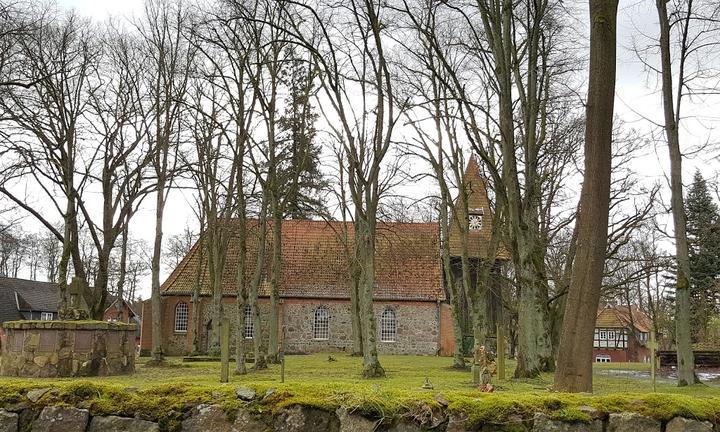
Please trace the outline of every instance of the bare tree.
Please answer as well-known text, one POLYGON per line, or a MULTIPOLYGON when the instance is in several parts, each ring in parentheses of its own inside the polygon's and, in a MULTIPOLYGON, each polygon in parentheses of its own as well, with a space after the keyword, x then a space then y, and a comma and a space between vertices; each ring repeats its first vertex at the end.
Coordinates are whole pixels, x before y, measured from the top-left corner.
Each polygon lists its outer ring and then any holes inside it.
POLYGON ((393 73, 387 49, 384 43, 393 11, 373 1, 352 0, 342 4, 319 2, 311 4, 292 1, 287 2, 284 26, 297 43, 310 51, 321 74, 321 92, 332 107, 329 123, 339 124, 334 135, 342 138, 342 143, 347 182, 353 208, 354 234, 354 255, 358 265, 357 296, 351 294, 351 299, 357 298, 362 334, 364 366, 363 373, 364 377, 384 376, 384 370, 380 364, 377 351, 375 314, 373 308, 373 290, 375 278, 375 251, 377 216, 380 198, 392 184, 396 169, 384 163, 391 147, 393 132, 405 105, 397 97, 393 82, 393 73), (351 103, 353 90, 359 92, 360 101, 351 103))
POLYGON ((93 209, 85 196, 78 194, 77 201, 84 218, 86 227, 96 251, 98 270, 93 282, 97 297, 91 306, 91 316, 100 320, 106 307, 106 298, 111 275, 111 258, 119 240, 125 241, 119 245, 126 252, 129 226, 133 216, 144 199, 154 186, 147 179, 147 169, 152 159, 147 143, 147 122, 148 114, 144 103, 143 58, 139 39, 112 27, 104 37, 105 56, 98 73, 98 88, 89 95, 88 112, 98 143, 94 150, 92 158, 87 162, 91 184, 97 182, 103 199, 98 222, 93 216, 93 209))
POLYGON ((152 357, 154 362, 161 362, 164 358, 162 343, 162 310, 160 294, 160 262, 162 251, 164 211, 168 193, 173 183, 178 162, 177 151, 182 138, 180 129, 188 83, 192 70, 195 50, 185 37, 190 15, 184 3, 180 0, 150 0, 146 3, 144 20, 137 24, 143 39, 144 50, 147 60, 147 85, 150 108, 150 124, 148 136, 151 147, 152 167, 154 171, 156 195, 155 204, 155 234, 151 269, 152 289, 151 297, 152 309, 152 357))
POLYGON ((220 13, 209 13, 198 30, 199 48, 205 60, 214 67, 216 79, 211 82, 223 94, 225 115, 231 121, 227 131, 230 161, 234 169, 234 189, 227 192, 234 195, 233 215, 236 219, 232 232, 238 243, 238 259, 235 277, 236 312, 236 373, 246 374, 244 345, 246 306, 251 308, 253 315, 253 338, 256 363, 256 368, 263 367, 264 359, 263 335, 257 298, 264 268, 266 225, 264 221, 267 203, 264 194, 258 205, 259 221, 254 225, 248 223, 248 201, 252 199, 256 182, 249 179, 248 171, 254 159, 248 157, 255 143, 251 138, 253 122, 256 114, 257 89, 252 78, 261 72, 263 63, 255 62, 254 25, 248 18, 255 16, 245 8, 254 3, 227 1, 221 3, 220 13), (248 241, 258 240, 258 253, 256 265, 251 268, 248 256, 248 241))
MULTIPOLYGON (((687 63, 694 57, 700 59, 703 52, 708 53, 719 46, 720 27, 717 22, 719 11, 709 2, 680 1, 672 3, 673 11, 668 12, 667 1, 656 0, 656 6, 660 28, 659 37, 660 65, 659 72, 662 84, 662 100, 664 115, 664 130, 668 146, 670 163, 670 183, 676 257, 675 332, 678 372, 678 385, 683 386, 699 382, 694 370, 694 357, 692 349, 690 319, 691 315, 690 266, 685 209, 683 194, 682 167, 682 153, 679 130, 680 130, 682 101, 684 96, 691 96, 696 91, 703 93, 708 90, 704 88, 697 89, 695 85, 703 86, 705 80, 709 78, 707 70, 697 69, 693 72, 687 63), (677 70, 673 71, 673 54, 678 58, 677 70), (674 44, 670 42, 674 34, 679 40, 674 44)), ((720 71, 715 71, 715 77, 720 71)))
POLYGON ((92 79, 97 69, 99 47, 88 23, 72 13, 60 16, 50 8, 42 11, 35 28, 18 40, 22 67, 17 70, 19 81, 35 83, 31 86, 5 86, 0 95, 0 120, 4 125, 3 144, 8 155, 3 159, 11 164, 2 168, 4 175, 0 183, 0 192, 38 220, 63 243, 58 276, 61 303, 59 308, 61 316, 67 316, 67 301, 66 290, 69 264, 72 259, 75 276, 87 283, 79 247, 78 198, 87 184, 88 175, 82 172, 77 160, 82 148, 81 139, 83 119, 88 110, 88 93, 94 91, 92 79), (29 178, 46 196, 54 209, 64 222, 63 233, 50 222, 48 212, 16 193, 13 184, 29 178))
POLYGON ((189 253, 192 247, 198 239, 199 235, 187 224, 180 233, 168 236, 168 239, 163 256, 164 259, 163 264, 171 268, 177 267, 182 259, 189 253))

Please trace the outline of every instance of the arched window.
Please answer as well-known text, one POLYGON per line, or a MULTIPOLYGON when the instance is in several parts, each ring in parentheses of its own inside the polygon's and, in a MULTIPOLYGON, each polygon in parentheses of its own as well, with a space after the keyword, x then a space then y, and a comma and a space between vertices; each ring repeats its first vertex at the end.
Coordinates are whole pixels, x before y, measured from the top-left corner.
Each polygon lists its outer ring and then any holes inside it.
POLYGON ((313 338, 316 340, 325 340, 329 339, 329 312, 327 308, 323 306, 319 306, 321 307, 316 308, 314 313, 313 332, 313 338))
POLYGON ((188 324, 188 303, 181 302, 176 305, 175 312, 175 332, 187 332, 188 324))
POLYGON ((244 339, 252 339, 254 334, 253 329, 253 316, 252 309, 250 305, 246 305, 244 310, 245 314, 244 331, 244 339))
POLYGON ((397 326, 396 315, 394 310, 390 308, 386 308, 383 312, 381 316, 380 325, 380 338, 382 342, 395 342, 397 334, 397 326))

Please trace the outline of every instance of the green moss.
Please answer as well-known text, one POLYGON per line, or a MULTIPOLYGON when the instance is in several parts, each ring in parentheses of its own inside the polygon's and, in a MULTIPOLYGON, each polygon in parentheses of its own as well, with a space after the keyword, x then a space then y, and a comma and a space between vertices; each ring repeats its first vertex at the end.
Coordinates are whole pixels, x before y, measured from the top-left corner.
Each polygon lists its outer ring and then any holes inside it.
MULTIPOLYGON (((450 368, 452 359, 435 357, 385 356, 380 359, 387 374, 386 379, 361 379, 362 359, 334 353, 335 362, 328 363, 326 354, 286 357, 285 383, 279 381, 279 367, 275 365, 264 371, 252 371, 246 375, 231 375, 231 383, 219 384, 219 363, 207 362, 182 363, 177 359, 170 359, 170 367, 146 368, 144 358, 139 361, 134 375, 81 379, 24 379, 0 377, 0 406, 26 402, 27 391, 36 388, 53 388, 36 404, 70 404, 89 409, 94 414, 131 416, 159 422, 164 430, 179 430, 184 414, 200 403, 218 404, 232 421, 239 407, 262 416, 295 405, 331 410, 341 407, 370 418, 419 418, 430 411, 443 409, 435 399, 439 393, 449 404, 449 411, 467 413, 472 424, 504 423, 511 414, 527 419, 537 412, 542 412, 554 419, 578 422, 590 421, 590 416, 579 407, 590 406, 603 413, 630 411, 666 420, 678 415, 705 420, 720 421, 720 388, 711 385, 679 388, 669 381, 658 382, 658 393, 652 393, 652 383, 646 378, 615 377, 598 373, 594 376, 596 395, 549 393, 553 377, 546 373, 536 379, 495 381, 496 393, 481 393, 470 385, 471 373, 450 368), (260 397, 251 404, 237 400, 234 389, 240 385, 253 388, 260 397), (433 390, 420 389, 426 376, 434 386, 433 390), (275 390, 269 397, 262 398, 270 388, 275 390)), ((647 370, 648 364, 602 364, 594 366, 600 373, 610 369, 647 370)), ((508 377, 514 365, 508 362, 508 377)))

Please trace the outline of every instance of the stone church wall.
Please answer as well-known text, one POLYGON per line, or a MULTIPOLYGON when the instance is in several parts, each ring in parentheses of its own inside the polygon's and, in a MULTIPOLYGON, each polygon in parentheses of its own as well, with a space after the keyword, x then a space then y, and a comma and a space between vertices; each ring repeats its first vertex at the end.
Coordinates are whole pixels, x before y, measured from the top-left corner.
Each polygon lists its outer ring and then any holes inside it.
MULTIPOLYGON (((350 351, 353 344, 349 301, 313 299, 281 299, 279 333, 285 326, 285 353, 309 353, 329 351, 350 351), (313 327, 315 308, 325 306, 330 311, 329 330, 329 338, 325 340, 314 340, 313 335, 313 327)), ((409 354, 434 355, 438 353, 440 339, 439 306, 433 302, 389 302, 377 301, 374 306, 378 329, 378 351, 383 354, 409 354), (379 323, 381 314, 388 307, 395 311, 397 323, 397 334, 395 342, 381 342, 379 335, 379 323)), ((174 331, 174 313, 176 305, 182 301, 189 304, 189 316, 192 317, 192 306, 189 297, 173 296, 164 296, 163 301, 163 322, 164 348, 167 355, 185 355, 191 350, 192 332, 190 324, 187 332, 178 333, 174 331)), ((214 308, 208 297, 201 300, 202 315, 200 345, 203 350, 207 350, 214 308)), ((151 312, 148 301, 144 308, 144 314, 141 353, 148 354, 152 345, 151 332, 151 312)), ((231 353, 235 348, 237 315, 233 298, 224 298, 223 303, 224 312, 231 325, 231 353)), ((261 299, 259 303, 264 331, 268 326, 269 304, 267 299, 261 299)), ((245 339, 247 353, 252 350, 252 339, 245 339)), ((278 339, 282 339, 282 333, 278 339)))

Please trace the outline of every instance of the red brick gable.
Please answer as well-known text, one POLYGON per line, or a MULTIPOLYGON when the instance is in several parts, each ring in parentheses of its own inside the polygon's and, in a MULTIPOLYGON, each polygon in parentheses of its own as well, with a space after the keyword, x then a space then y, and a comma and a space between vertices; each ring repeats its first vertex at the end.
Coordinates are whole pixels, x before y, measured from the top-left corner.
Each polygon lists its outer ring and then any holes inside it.
MULTIPOLYGON (((283 261, 280 284, 281 297, 322 298, 349 298, 349 270, 348 251, 352 251, 353 227, 352 223, 300 220, 285 220, 282 226, 283 250, 283 261)), ((376 299, 419 300, 435 301, 444 299, 439 251, 439 228, 437 224, 405 223, 378 223, 376 257, 376 285, 374 295, 376 299)), ((166 294, 188 294, 193 291, 200 258, 200 242, 199 240, 161 287, 161 291, 166 294)), ((223 276, 223 290, 228 296, 236 293, 236 276, 238 257, 237 221, 229 221, 230 229, 234 232, 228 245, 227 260, 223 276)), ((256 262, 258 240, 257 233, 257 221, 250 221, 247 231, 248 247, 246 273, 249 279, 256 262)), ((207 260, 203 259, 200 283, 203 294, 210 294, 207 260)), ((273 233, 269 232, 267 238, 267 251, 264 263, 268 280, 273 233)), ((269 295, 269 284, 267 279, 261 286, 261 295, 269 295)))

